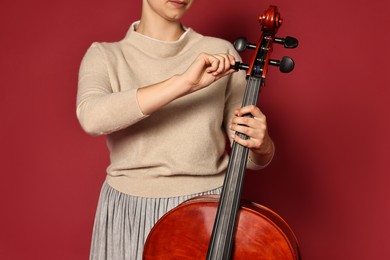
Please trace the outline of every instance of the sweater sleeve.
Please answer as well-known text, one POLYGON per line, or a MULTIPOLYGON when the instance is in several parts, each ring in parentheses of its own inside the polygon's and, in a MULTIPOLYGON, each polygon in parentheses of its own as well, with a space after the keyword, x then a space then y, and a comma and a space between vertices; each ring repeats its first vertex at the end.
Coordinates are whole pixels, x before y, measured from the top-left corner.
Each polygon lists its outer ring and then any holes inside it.
POLYGON ((87 51, 81 62, 79 74, 77 97, 77 106, 76 111, 77 117, 83 129, 88 133, 92 135, 98 135, 107 134, 127 127, 139 121, 147 116, 143 114, 139 107, 137 99, 137 89, 131 89, 118 92, 113 92, 110 81, 108 69, 103 54, 96 44, 93 44, 87 51))

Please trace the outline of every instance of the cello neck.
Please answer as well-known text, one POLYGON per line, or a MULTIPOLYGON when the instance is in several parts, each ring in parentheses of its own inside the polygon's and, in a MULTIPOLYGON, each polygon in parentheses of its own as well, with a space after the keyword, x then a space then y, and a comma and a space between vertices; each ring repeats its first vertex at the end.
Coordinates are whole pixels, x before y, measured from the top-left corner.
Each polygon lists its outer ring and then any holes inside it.
MULTIPOLYGON (((241 195, 249 149, 235 142, 233 142, 229 163, 222 190, 209 246, 207 256, 207 260, 211 260, 230 259, 232 251, 239 207, 240 207, 241 195)), ((248 79, 243 101, 242 106, 255 105, 257 104, 261 86, 263 81, 261 77, 255 77, 249 76, 248 79)), ((247 135, 240 133, 235 133, 244 139, 248 139, 247 135)), ((252 115, 243 115, 249 117, 252 115)))

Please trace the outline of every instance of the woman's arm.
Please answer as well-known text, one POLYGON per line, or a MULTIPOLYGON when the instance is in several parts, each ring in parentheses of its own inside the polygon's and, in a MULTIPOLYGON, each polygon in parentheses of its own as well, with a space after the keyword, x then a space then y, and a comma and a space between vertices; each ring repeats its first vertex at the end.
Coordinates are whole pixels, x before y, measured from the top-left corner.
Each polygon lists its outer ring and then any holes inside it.
POLYGON ((174 100, 178 98, 194 92, 208 86, 215 81, 225 76, 234 72, 235 71, 229 67, 235 63, 235 59, 233 56, 226 54, 218 54, 214 55, 202 53, 196 59, 188 69, 182 74, 173 76, 165 81, 149 86, 138 89, 137 94, 138 103, 142 112, 145 114, 149 115, 174 100))
POLYGON ((103 55, 99 48, 94 44, 86 53, 80 66, 79 79, 77 98, 77 116, 82 127, 86 132, 92 135, 98 135, 107 134, 125 128, 138 122, 157 110, 174 100, 180 97, 191 93, 207 86, 220 78, 233 72, 229 65, 234 63, 234 57, 226 54, 213 55, 207 54, 200 54, 189 68, 183 73, 179 75, 175 75, 164 81, 137 89, 132 89, 113 93, 107 69, 103 55))

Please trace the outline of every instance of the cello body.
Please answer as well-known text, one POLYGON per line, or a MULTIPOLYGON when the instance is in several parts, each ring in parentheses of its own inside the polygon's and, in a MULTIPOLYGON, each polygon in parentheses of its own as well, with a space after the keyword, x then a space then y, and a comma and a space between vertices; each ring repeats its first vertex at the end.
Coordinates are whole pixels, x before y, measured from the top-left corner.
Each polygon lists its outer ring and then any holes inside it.
MULTIPOLYGON (((195 260, 206 259, 207 251, 213 227, 218 205, 219 196, 215 195, 207 195, 193 198, 184 202, 161 218, 157 223, 158 228, 152 230, 146 242, 145 247, 144 260, 156 260, 191 259, 195 260)), ((281 217, 271 210, 265 207, 255 203, 243 200, 239 209, 234 245, 232 252, 232 259, 269 260, 273 259, 278 260, 287 260, 300 259, 297 239, 289 226, 281 217)))

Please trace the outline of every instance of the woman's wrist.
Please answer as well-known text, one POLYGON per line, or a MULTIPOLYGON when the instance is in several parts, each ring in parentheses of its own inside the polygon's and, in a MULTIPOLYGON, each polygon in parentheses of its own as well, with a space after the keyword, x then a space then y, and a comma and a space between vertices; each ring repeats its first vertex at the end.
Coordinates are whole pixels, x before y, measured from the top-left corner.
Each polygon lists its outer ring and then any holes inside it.
POLYGON ((272 160, 275 152, 275 148, 272 139, 268 137, 266 142, 258 149, 251 149, 249 155, 249 160, 253 163, 257 165, 265 166, 269 164, 272 160))

